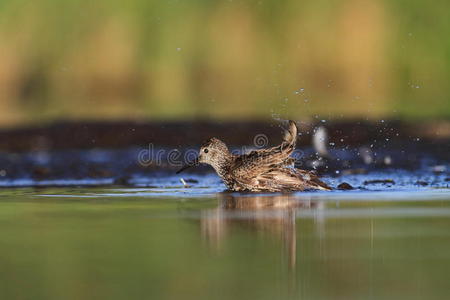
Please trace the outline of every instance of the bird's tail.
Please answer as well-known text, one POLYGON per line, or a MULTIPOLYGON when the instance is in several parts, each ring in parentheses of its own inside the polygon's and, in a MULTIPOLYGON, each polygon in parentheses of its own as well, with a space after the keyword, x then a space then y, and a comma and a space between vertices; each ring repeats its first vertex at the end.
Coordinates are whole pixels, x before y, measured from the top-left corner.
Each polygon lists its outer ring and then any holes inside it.
POLYGON ((284 147, 295 148, 295 146, 297 138, 298 130, 295 122, 291 120, 289 120, 289 122, 287 130, 285 130, 283 139, 283 143, 284 147))

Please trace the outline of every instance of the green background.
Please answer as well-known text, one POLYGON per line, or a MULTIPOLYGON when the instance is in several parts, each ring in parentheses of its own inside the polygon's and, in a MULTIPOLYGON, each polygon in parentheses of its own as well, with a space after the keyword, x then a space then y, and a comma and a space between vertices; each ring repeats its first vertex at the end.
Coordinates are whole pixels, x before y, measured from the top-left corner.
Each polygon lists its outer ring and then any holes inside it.
POLYGON ((0 126, 65 119, 233 119, 290 117, 295 119, 312 117, 329 118, 400 118, 413 119, 448 118, 450 114, 450 1, 440 0, 431 2, 417 0, 277 1, 219 1, 209 0, 172 1, 132 0, 126 1, 40 0, 36 1, 2 0, 0 4, 0 126))

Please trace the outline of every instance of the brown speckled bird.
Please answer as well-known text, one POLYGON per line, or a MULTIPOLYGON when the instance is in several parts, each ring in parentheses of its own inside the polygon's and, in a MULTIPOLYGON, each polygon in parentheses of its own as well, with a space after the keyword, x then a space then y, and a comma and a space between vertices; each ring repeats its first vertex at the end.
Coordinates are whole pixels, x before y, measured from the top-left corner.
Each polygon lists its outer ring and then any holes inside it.
POLYGON ((295 122, 289 120, 289 128, 285 132, 283 140, 281 144, 272 148, 257 150, 241 155, 233 155, 228 149, 225 143, 216 138, 211 138, 202 145, 197 159, 181 168, 177 173, 179 173, 189 167, 203 163, 211 165, 215 170, 229 190, 235 191, 266 192, 301 191, 313 189, 320 190, 328 190, 332 189, 319 179, 315 174, 308 171, 293 168, 295 159, 289 156, 294 152, 297 136, 297 128, 295 122))

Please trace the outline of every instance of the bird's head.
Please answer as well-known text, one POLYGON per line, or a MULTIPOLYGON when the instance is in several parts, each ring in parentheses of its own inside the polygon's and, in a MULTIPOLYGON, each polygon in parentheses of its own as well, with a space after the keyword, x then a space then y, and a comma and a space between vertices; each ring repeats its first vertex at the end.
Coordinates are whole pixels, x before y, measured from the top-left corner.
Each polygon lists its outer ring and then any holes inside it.
POLYGON ((225 143, 216 138, 211 138, 202 144, 200 148, 198 156, 195 160, 184 165, 177 173, 179 173, 188 168, 192 166, 198 165, 200 163, 204 163, 213 166, 216 170, 221 166, 228 160, 231 155, 225 143))

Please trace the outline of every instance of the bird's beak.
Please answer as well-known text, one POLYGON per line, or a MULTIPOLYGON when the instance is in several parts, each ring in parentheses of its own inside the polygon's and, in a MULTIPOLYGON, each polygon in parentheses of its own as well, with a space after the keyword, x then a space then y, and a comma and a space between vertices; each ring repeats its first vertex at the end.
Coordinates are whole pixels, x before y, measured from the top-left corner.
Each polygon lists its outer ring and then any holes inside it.
POLYGON ((199 160, 200 159, 196 158, 191 162, 187 163, 180 169, 175 173, 178 174, 185 170, 186 169, 190 167, 197 166, 199 164, 199 160))

